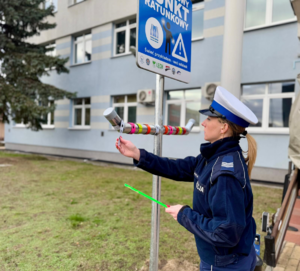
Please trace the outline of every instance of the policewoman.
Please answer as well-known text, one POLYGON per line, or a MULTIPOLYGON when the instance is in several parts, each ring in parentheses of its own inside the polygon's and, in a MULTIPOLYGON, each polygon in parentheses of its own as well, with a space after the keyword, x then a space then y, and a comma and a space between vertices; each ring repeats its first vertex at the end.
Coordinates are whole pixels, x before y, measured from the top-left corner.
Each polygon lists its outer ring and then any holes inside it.
POLYGON ((256 142, 247 132, 245 128, 258 122, 257 118, 251 110, 239 100, 225 89, 221 87, 217 87, 213 101, 209 109, 198 111, 207 117, 202 124, 204 128, 204 139, 209 142, 200 146, 200 155, 196 157, 187 157, 183 159, 173 160, 159 157, 143 149, 139 149, 131 142, 122 138, 120 147, 117 138, 116 147, 120 153, 128 157, 132 157, 136 166, 150 173, 178 181, 194 182, 193 203, 193 209, 189 206, 176 205, 166 209, 179 223, 194 235, 198 252, 201 259, 200 270, 221 271, 229 270, 248 271, 253 271, 256 264, 256 254, 253 244, 256 231, 256 225, 252 216, 253 208, 253 196, 249 179, 256 157, 256 142), (248 144, 248 151, 245 159, 238 141, 242 138, 247 138, 248 144))

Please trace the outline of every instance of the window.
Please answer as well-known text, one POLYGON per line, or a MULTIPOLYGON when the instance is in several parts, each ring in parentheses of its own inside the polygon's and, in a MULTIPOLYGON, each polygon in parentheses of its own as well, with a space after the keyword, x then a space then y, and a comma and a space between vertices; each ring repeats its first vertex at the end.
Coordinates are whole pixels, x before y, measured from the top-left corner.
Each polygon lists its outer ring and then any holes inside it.
POLYGON ((292 21, 296 20, 296 16, 295 16, 289 0, 247 0, 246 9, 245 24, 245 28, 248 29, 276 24, 292 21))
MULTIPOLYGON (((41 116, 41 124, 43 129, 46 128, 54 128, 54 111, 52 112, 47 113, 49 114, 45 114, 41 116)), ((40 101, 36 101, 39 105, 40 106, 49 107, 54 105, 54 101, 52 100, 47 103, 43 103, 40 101)), ((15 123, 15 127, 24 128, 28 126, 26 123, 25 125, 23 119, 21 122, 17 123, 15 123)))
MULTIPOLYGON (((54 111, 47 114, 41 116, 42 122, 42 127, 45 128, 52 126, 54 126, 54 112, 54 111)), ((49 101, 47 105, 46 103, 44 106, 49 106, 49 107, 54 105, 54 101, 49 101)), ((39 105, 43 107, 43 103, 39 102, 39 105)))
POLYGON ((292 104, 295 97, 295 84, 293 81, 290 82, 273 83, 265 84, 242 85, 242 100, 254 113, 258 119, 258 123, 255 125, 250 125, 249 127, 251 131, 282 132, 288 132, 289 122, 289 116, 292 104))
POLYGON ((91 112, 91 105, 90 98, 80 98, 78 99, 74 99, 73 102, 73 122, 72 122, 74 127, 88 127, 90 126, 91 112))
POLYGON ((199 111, 201 106, 201 89, 188 89, 190 90, 169 91, 167 94, 166 110, 165 119, 165 124, 173 126, 185 126, 189 119, 194 119, 195 123, 193 131, 200 131, 200 115, 199 111))
POLYGON ((92 49, 92 34, 88 33, 74 38, 74 45, 73 49, 74 53, 73 60, 74 58, 74 64, 78 64, 82 63, 89 62, 91 61, 92 49))
POLYGON ((54 41, 53 43, 51 43, 47 45, 46 46, 47 49, 51 49, 51 50, 46 52, 46 55, 51 56, 56 56, 56 45, 54 41))
POLYGON ((52 4, 54 7, 54 12, 57 12, 57 1, 59 0, 45 0, 44 5, 43 3, 43 8, 46 9, 50 7, 52 4))
POLYGON ((199 39, 203 37, 203 32, 204 14, 204 6, 203 1, 197 0, 193 1, 192 0, 193 6, 193 10, 192 21, 193 19, 192 26, 192 40, 194 40, 199 39))
POLYGON ((125 123, 129 122, 136 123, 136 119, 137 101, 136 94, 131 94, 133 95, 122 95, 113 97, 113 107, 118 115, 122 118, 125 123))
POLYGON ((130 53, 130 46, 132 46, 136 47, 136 18, 118 23, 115 24, 114 37, 114 55, 119 55, 126 54, 130 53))

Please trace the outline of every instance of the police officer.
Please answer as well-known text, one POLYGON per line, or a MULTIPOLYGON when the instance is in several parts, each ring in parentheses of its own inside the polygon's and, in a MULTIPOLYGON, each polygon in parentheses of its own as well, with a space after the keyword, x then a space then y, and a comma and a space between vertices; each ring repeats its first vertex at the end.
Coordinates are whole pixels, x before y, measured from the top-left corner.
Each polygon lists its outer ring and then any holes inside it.
POLYGON ((138 149, 129 141, 121 138, 121 146, 116 140, 116 147, 123 155, 133 158, 136 166, 153 174, 179 181, 194 182, 193 207, 177 205, 166 208, 166 212, 172 215, 174 219, 194 235, 198 252, 201 259, 200 270, 223 271, 228 270, 253 271, 256 264, 256 254, 253 244, 256 231, 256 225, 252 216, 253 208, 253 195, 249 180, 256 157, 256 141, 249 135, 245 129, 250 124, 256 124, 258 120, 252 111, 238 99, 222 87, 217 87, 213 101, 209 109, 198 111, 208 117, 202 124, 204 128, 204 139, 210 142, 201 145, 200 150, 201 154, 196 157, 186 157, 185 159, 171 160, 167 158, 162 158, 150 153, 143 149, 138 149), (238 141, 242 138, 247 138, 248 144, 248 153, 245 159, 238 141))

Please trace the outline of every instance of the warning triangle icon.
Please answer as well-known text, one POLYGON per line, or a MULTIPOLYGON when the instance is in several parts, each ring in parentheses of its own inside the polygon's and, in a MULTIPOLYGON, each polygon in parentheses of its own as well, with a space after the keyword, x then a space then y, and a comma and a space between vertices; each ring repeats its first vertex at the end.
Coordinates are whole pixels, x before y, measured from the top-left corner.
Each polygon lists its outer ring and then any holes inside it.
POLYGON ((172 56, 185 62, 189 62, 188 61, 185 48, 183 41, 182 34, 180 33, 173 50, 172 55, 172 56))

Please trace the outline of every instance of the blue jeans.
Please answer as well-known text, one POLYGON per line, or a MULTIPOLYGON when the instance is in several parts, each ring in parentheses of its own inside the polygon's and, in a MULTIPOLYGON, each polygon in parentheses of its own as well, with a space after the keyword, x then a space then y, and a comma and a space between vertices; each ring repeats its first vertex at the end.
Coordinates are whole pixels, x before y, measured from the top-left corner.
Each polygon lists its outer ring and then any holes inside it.
POLYGON ((255 269, 256 265, 256 253, 254 247, 255 246, 253 246, 248 256, 240 256, 238 262, 234 264, 226 265, 228 266, 220 267, 212 266, 202 261, 201 260, 200 267, 200 271, 229 271, 233 270, 240 271, 252 271, 255 269))

